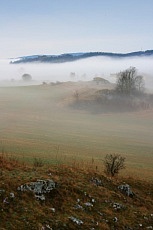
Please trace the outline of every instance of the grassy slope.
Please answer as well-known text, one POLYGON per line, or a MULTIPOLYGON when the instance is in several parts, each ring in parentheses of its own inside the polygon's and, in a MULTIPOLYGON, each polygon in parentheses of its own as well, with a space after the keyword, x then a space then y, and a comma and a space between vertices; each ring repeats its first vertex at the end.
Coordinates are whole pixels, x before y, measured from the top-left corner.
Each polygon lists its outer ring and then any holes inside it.
POLYGON ((63 165, 55 166, 50 165, 39 168, 33 167, 29 165, 19 163, 16 159, 12 158, 10 159, 6 158, 2 155, 0 155, 0 230, 24 230, 28 229, 39 230, 47 230, 52 228, 53 230, 80 229, 86 230, 93 229, 99 230, 118 229, 145 229, 148 227, 153 226, 153 196, 152 192, 153 188, 153 184, 142 180, 138 180, 130 178, 119 178, 116 180, 111 180, 89 166, 84 169, 75 164, 69 167, 63 165), (58 183, 57 190, 53 191, 49 194, 45 195, 46 200, 42 202, 35 199, 33 192, 21 192, 16 189, 22 184, 37 180, 38 179, 52 179, 58 183), (125 182, 129 184, 135 194, 134 198, 127 197, 118 190, 118 185, 119 185, 125 182), (82 225, 77 225, 68 218, 72 216, 83 221, 82 225), (100 179, 102 183, 101 186, 97 186, 91 181, 92 177, 100 179), (116 210, 112 207, 114 203, 119 203, 125 207, 120 210, 116 210), (93 201, 94 198, 93 207, 86 207, 85 203, 93 201), (77 204, 81 205, 84 210, 75 208, 77 204), (15 198, 10 198, 10 193, 14 192, 15 198), (114 222, 114 217, 117 217, 118 221, 114 222), (54 213, 51 208, 56 208, 54 213), (77 202, 78 198, 81 202, 77 202), (7 196, 6 202, 4 202, 7 196))
POLYGON ((101 160, 105 154, 110 152, 121 153, 125 155, 127 159, 127 173, 131 172, 151 178, 153 171, 152 167, 153 161, 153 144, 152 140, 153 134, 153 125, 152 118, 153 112, 112 114, 101 114, 75 110, 71 109, 66 106, 66 101, 69 94, 70 98, 78 87, 76 84, 72 85, 49 86, 36 86, 9 88, 0 88, 0 105, 1 109, 0 118, 0 126, 1 148, 7 152, 18 156, 27 160, 32 160, 34 156, 43 157, 48 161, 57 161, 73 159, 80 159, 84 161, 90 161, 93 157, 97 165, 101 164, 101 160))

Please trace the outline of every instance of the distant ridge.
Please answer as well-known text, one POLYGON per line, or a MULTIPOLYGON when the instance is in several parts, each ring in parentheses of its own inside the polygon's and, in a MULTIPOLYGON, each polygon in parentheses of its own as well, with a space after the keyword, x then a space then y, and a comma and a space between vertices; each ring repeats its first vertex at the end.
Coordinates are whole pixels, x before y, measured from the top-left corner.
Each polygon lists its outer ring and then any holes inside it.
POLYGON ((37 62, 42 63, 62 63, 76 61, 78 60, 87 58, 100 56, 105 57, 117 58, 134 57, 149 56, 153 56, 153 50, 147 50, 145 51, 140 51, 128 53, 120 53, 102 52, 95 52, 77 53, 69 53, 58 55, 37 55, 20 57, 11 61, 10 64, 29 63, 37 62))

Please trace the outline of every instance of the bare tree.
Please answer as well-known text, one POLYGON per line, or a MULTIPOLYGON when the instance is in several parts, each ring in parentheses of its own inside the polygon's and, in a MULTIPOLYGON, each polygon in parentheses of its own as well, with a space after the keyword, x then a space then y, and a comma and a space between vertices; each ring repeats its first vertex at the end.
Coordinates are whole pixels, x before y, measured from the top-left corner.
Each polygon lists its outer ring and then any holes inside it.
POLYGON ((113 177, 117 174, 118 174, 120 170, 125 168, 125 157, 120 156, 122 155, 116 154, 107 154, 105 157, 104 161, 105 173, 113 177))
POLYGON ((140 92, 144 91, 145 84, 144 79, 142 75, 137 75, 139 76, 136 76, 135 80, 135 84, 138 91, 140 92))
POLYGON ((135 94, 138 90, 139 92, 143 91, 144 82, 143 77, 144 76, 139 76, 137 75, 137 71, 135 67, 131 67, 127 69, 126 70, 119 73, 118 73, 117 77, 118 76, 117 82, 116 91, 122 94, 127 95, 135 94))

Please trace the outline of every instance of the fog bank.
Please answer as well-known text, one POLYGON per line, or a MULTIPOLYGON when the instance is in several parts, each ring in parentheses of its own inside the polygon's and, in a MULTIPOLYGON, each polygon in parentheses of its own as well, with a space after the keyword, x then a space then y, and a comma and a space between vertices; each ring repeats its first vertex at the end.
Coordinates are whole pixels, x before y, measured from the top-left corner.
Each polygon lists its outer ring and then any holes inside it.
POLYGON ((9 64, 10 60, 9 59, 5 60, 0 60, 0 86, 7 84, 11 83, 11 85, 19 83, 20 84, 25 84, 22 80, 22 76, 25 72, 31 75, 33 80, 30 84, 39 84, 43 81, 53 82, 60 81, 78 81, 82 80, 87 81, 92 80, 96 76, 102 77, 114 83, 116 79, 114 75, 119 72, 128 68, 132 65, 138 69, 138 73, 143 75, 145 79, 146 87, 153 89, 153 58, 144 57, 132 58, 117 58, 93 57, 95 58, 90 58, 73 62, 68 63, 54 64, 48 64, 50 63, 45 64, 41 63, 29 64, 9 64), (70 74, 71 72, 75 73, 72 77, 70 74))

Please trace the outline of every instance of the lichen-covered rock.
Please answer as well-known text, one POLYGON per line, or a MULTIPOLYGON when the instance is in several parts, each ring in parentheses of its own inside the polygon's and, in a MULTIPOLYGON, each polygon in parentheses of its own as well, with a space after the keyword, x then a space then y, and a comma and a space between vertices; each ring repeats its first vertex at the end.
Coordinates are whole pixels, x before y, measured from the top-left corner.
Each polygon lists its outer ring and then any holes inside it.
POLYGON ((81 206, 82 205, 77 204, 73 207, 78 210, 78 209, 83 210, 85 209, 81 206))
POLYGON ((103 184, 101 180, 97 178, 92 177, 91 181, 94 185, 99 186, 103 186, 103 184))
POLYGON ((88 207, 93 207, 93 204, 89 202, 84 203, 84 205, 88 207))
POLYGON ((135 194, 133 192, 128 184, 122 184, 124 185, 119 185, 118 188, 120 190, 126 195, 130 197, 134 197, 135 194))
POLYGON ((35 195, 36 199, 39 200, 44 201, 45 200, 45 196, 43 194, 41 195, 35 195))
POLYGON ((23 191, 21 192, 28 191, 32 191, 35 195, 36 198, 40 200, 45 200, 45 197, 41 195, 47 193, 48 193, 52 190, 56 188, 56 184, 53 180, 50 179, 46 180, 38 180, 35 182, 31 182, 27 184, 22 185, 17 188, 18 191, 23 191))
POLYGON ((123 209, 125 209, 125 206, 119 203, 113 203, 112 205, 115 211, 116 209, 117 211, 123 209))
POLYGON ((72 216, 68 218, 72 221, 72 222, 77 224, 78 225, 82 225, 83 223, 83 221, 79 219, 72 216))

